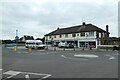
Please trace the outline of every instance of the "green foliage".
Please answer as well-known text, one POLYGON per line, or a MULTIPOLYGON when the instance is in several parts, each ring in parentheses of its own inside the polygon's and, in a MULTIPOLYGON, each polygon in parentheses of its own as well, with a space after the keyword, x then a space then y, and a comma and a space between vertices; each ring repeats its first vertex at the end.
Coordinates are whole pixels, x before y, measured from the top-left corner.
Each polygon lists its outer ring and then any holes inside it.
POLYGON ((13 40, 2 40, 2 44, 4 44, 15 43, 15 41, 13 40))

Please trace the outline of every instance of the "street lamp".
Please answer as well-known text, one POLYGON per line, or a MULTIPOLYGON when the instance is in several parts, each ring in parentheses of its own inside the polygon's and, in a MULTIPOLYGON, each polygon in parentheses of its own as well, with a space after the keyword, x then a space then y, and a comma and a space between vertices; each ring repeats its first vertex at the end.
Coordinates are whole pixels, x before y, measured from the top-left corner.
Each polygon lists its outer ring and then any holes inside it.
POLYGON ((15 39, 16 43, 15 52, 17 49, 17 40, 19 40, 18 34, 18 30, 16 28, 16 34, 15 39))
POLYGON ((47 48, 45 49, 48 49, 48 39, 46 35, 46 44, 47 48))
POLYGON ((18 30, 16 30, 16 36, 15 37, 16 43, 17 45, 17 40, 19 40, 18 34, 18 30))
POLYGON ((74 37, 74 52, 75 50, 75 35, 74 37))

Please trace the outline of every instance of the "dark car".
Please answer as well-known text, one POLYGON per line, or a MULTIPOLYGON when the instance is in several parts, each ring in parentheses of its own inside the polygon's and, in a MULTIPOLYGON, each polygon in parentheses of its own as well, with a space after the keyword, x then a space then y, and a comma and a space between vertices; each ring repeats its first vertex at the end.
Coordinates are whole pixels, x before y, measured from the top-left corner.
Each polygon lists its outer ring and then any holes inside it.
POLYGON ((116 47, 118 46, 113 46, 113 50, 120 50, 120 46, 116 47))
POLYGON ((67 48, 74 48, 74 44, 72 43, 68 43, 67 46, 67 48))

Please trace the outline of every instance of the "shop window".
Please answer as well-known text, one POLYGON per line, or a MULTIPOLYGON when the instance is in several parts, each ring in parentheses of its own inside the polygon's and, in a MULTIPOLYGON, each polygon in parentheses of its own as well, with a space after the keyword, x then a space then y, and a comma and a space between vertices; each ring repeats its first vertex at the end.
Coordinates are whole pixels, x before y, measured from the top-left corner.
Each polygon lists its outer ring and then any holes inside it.
POLYGON ((79 44, 80 47, 85 47, 85 42, 79 42, 80 46, 79 44))

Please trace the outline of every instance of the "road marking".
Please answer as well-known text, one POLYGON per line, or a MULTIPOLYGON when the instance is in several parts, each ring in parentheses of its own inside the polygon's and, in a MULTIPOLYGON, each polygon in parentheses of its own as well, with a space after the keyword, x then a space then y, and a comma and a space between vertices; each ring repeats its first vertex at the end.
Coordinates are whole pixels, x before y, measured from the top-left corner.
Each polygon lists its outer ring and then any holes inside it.
POLYGON ((89 58, 97 58, 99 56, 95 55, 92 55, 84 54, 80 54, 78 55, 74 55, 74 57, 78 57, 89 58))
POLYGON ((16 75, 21 73, 22 72, 12 71, 8 71, 3 74, 13 75, 16 75))
POLYGON ((26 77, 25 78, 28 80, 30 80, 30 78, 28 74, 24 76, 26 77))
POLYGON ((41 78, 44 79, 50 77, 52 75, 48 75, 44 77, 41 78))
POLYGON ((111 57, 109 58, 110 60, 115 59, 115 57, 111 57))
POLYGON ((8 71, 2 74, 10 75, 12 76, 8 76, 5 80, 13 77, 21 73, 22 72, 12 71, 8 71))
POLYGON ((8 71, 2 74, 11 75, 4 79, 5 80, 11 78, 19 74, 25 74, 25 78, 28 79, 30 79, 30 75, 29 77, 30 73, 32 75, 45 76, 41 78, 43 79, 47 78, 53 75, 49 74, 45 74, 37 73, 26 72, 14 71, 8 71))
POLYGON ((1 72, 3 70, 1 69, 0 69, 1 72))
POLYGON ((62 55, 61 56, 61 57, 66 58, 68 58, 66 56, 62 55))
POLYGON ((82 59, 78 58, 80 59, 76 58, 66 57, 65 55, 61 55, 61 57, 68 59, 80 60, 89 60, 87 59, 82 59))
POLYGON ((107 57, 108 55, 109 59, 110 60, 117 59, 111 55, 106 54, 107 57))

